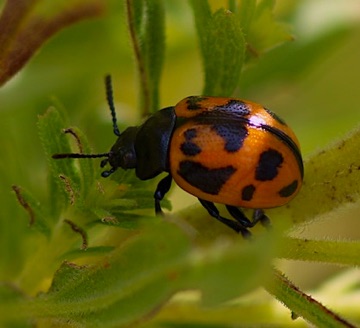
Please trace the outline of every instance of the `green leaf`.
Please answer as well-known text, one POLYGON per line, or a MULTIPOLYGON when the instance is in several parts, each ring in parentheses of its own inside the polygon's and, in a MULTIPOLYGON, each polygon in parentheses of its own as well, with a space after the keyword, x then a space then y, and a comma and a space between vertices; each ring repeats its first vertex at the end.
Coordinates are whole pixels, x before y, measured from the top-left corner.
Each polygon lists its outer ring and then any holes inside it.
POLYGON ((239 2, 239 8, 236 13, 238 15, 242 29, 243 32, 245 36, 247 35, 256 11, 256 0, 243 0, 239 2))
MULTIPOLYGON (((0 282, 0 318, 4 318, 5 310, 2 305, 6 304, 7 302, 12 303, 23 302, 25 298, 23 294, 14 286, 0 282)), ((22 328, 33 327, 33 324, 26 319, 22 318, 12 318, 8 321, 4 320, 1 321, 3 327, 8 327, 15 328, 17 327, 22 328)))
POLYGON ((195 23, 196 28, 202 54, 205 54, 206 50, 207 38, 206 31, 207 27, 211 22, 212 15, 211 10, 211 9, 207 0, 189 0, 191 6, 192 6, 195 23))
POLYGON ((48 221, 48 217, 44 214, 42 209, 38 201, 34 199, 32 195, 24 189, 14 185, 12 187, 18 200, 20 204, 25 210, 29 216, 29 226, 33 229, 43 234, 48 237, 50 236, 50 227, 51 223, 48 221))
POLYGON ((293 38, 289 31, 290 27, 283 23, 279 22, 274 18, 273 9, 275 1, 271 0, 263 0, 257 5, 255 15, 248 29, 247 41, 250 54, 260 55, 272 49, 273 48, 293 39, 293 38))
MULTIPOLYGON (((55 275, 52 285, 48 292, 35 298, 29 303, 21 303, 21 317, 26 317, 31 313, 37 319, 42 318, 56 321, 66 317, 72 324, 90 327, 121 326, 131 324, 148 315, 177 291, 187 289, 197 289, 202 292, 204 305, 215 305, 244 293, 258 285, 267 272, 270 259, 274 251, 273 247, 269 247, 272 242, 268 234, 252 243, 245 244, 239 237, 233 240, 220 239, 211 245, 193 248, 189 239, 179 228, 159 219, 126 243, 97 265, 89 266, 80 266, 65 262, 55 275), (218 283, 219 275, 223 283, 218 283), (224 270, 227 266, 232 270, 224 270)), ((16 315, 16 304, 9 302, 7 306, 6 318, 16 315)))
POLYGON ((52 107, 48 109, 46 113, 39 117, 38 124, 39 135, 43 145, 51 174, 50 179, 50 200, 52 204, 52 212, 55 217, 64 206, 69 199, 69 193, 64 186, 64 183, 69 185, 73 193, 79 195, 81 194, 80 185, 80 177, 78 172, 74 166, 74 161, 62 160, 54 160, 51 156, 57 153, 70 153, 71 150, 68 138, 63 131, 65 124, 64 120, 56 109, 52 107), (61 181, 61 177, 65 177, 65 181, 61 181))
POLYGON ((268 11, 273 11, 273 10, 275 6, 276 0, 261 0, 259 1, 257 6, 256 11, 257 16, 261 16, 262 13, 268 11))
POLYGON ((205 84, 203 94, 215 96, 230 96, 234 91, 238 83, 244 61, 245 47, 245 41, 238 17, 230 11, 224 9, 220 9, 212 15, 209 15, 209 9, 206 1, 194 1, 191 2, 193 8, 196 26, 200 42, 205 78, 205 84))
MULTIPOLYGON (((131 188, 119 197, 112 200, 106 205, 114 211, 118 210, 123 211, 123 210, 146 209, 154 209, 154 189, 149 190, 145 190, 143 186, 143 188, 131 188)), ((168 199, 163 199, 161 202, 162 207, 166 208, 171 210, 171 205, 168 199)))
MULTIPOLYGON (((81 195, 80 193, 81 198, 86 198, 88 192, 93 188, 95 181, 95 177, 94 160, 90 158, 91 159, 82 159, 78 161, 79 169, 81 176, 81 181, 82 185, 81 190, 81 195)), ((87 139, 83 132, 80 129, 72 127, 74 128, 64 130, 66 133, 73 136, 76 142, 78 149, 77 151, 80 153, 89 154, 93 153, 92 149, 89 144, 87 139)))
POLYGON ((65 253, 61 256, 61 260, 72 261, 76 259, 84 259, 85 257, 100 256, 105 256, 115 249, 113 248, 115 247, 107 246, 99 246, 95 247, 89 247, 85 250, 77 249, 69 251, 70 252, 65 253))
POLYGON ((93 208, 92 211, 98 219, 92 222, 88 223, 89 228, 94 225, 101 224, 109 226, 113 226, 122 228, 127 229, 134 229, 139 228, 141 222, 146 219, 144 215, 129 213, 130 212, 117 211, 111 208, 111 212, 106 210, 102 208, 93 208))
POLYGON ((163 66, 165 50, 165 23, 164 4, 162 0, 146 0, 146 21, 144 25, 144 33, 142 38, 143 42, 143 53, 145 58, 146 68, 148 75, 151 99, 150 113, 153 113, 159 110, 159 89, 161 74, 163 66))
POLYGON ((131 5, 133 11, 132 20, 128 23, 133 25, 136 33, 136 35, 140 36, 142 32, 141 32, 143 21, 145 17, 144 13, 145 11, 145 1, 142 0, 138 1, 133 1, 127 5, 131 5))
POLYGON ((232 13, 223 9, 221 9, 213 15, 211 22, 207 27, 207 40, 205 50, 203 56, 205 71, 205 81, 204 94, 211 95, 231 96, 235 89, 239 80, 244 61, 245 47, 245 40, 237 17, 232 13))
POLYGON ((189 270, 194 286, 202 291, 202 301, 205 306, 215 306, 244 294, 259 286, 268 274, 271 257, 274 255, 275 247, 273 236, 269 235, 260 236, 253 245, 249 244, 245 244, 239 240, 229 244, 215 243, 210 246, 198 254, 193 255, 194 259, 193 267, 189 270), (221 277, 221 283, 219 283, 219 277, 221 277), (232 268, 227 271, 226 268, 232 268))

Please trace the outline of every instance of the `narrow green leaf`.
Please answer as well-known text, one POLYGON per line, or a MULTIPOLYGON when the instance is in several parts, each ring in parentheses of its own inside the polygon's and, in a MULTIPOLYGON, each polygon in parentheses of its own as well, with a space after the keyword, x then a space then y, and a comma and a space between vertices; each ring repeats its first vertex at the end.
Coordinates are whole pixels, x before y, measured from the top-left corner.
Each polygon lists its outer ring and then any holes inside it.
POLYGON ((159 110, 159 85, 163 66, 165 51, 165 17, 163 0, 146 0, 146 20, 144 28, 144 37, 143 35, 144 48, 143 48, 146 64, 149 82, 151 99, 150 109, 150 113, 153 113, 159 110))
MULTIPOLYGON (((57 294, 68 293, 70 292, 73 286, 80 283, 84 273, 84 279, 86 279, 85 274, 91 269, 86 266, 79 266, 75 264, 65 261, 60 267, 55 274, 50 288, 48 291, 47 295, 57 294)), ((43 294, 42 297, 46 297, 43 294)))
POLYGON ((98 265, 88 266, 80 266, 65 262, 55 275, 50 291, 33 299, 30 303, 24 302, 19 305, 11 302, 7 304, 8 316, 15 315, 15 308, 21 308, 21 316, 26 317, 30 315, 34 318, 51 319, 55 321, 65 318, 74 324, 89 327, 118 326, 128 325, 146 317, 179 290, 196 289, 202 292, 204 305, 215 305, 246 292, 259 285, 266 272, 274 250, 271 234, 265 234, 252 243, 245 243, 241 238, 229 239, 221 239, 208 246, 193 248, 190 239, 177 227, 162 220, 155 220, 140 234, 135 235, 124 245, 113 252, 98 265), (222 284, 218 284, 220 275, 222 284))
MULTIPOLYGON (((115 209, 127 210, 140 209, 154 209, 154 193, 155 187, 148 190, 144 188, 132 188, 128 190, 123 194, 119 197, 112 200, 107 204, 107 207, 115 209)), ((171 210, 171 205, 169 200, 165 198, 161 201, 161 205, 165 208, 171 210)))
POLYGON ((281 253, 281 257, 294 260, 311 261, 327 263, 333 263, 343 265, 360 266, 360 242, 354 241, 341 241, 319 240, 315 240, 292 238, 289 237, 284 239, 284 246, 281 253))
MULTIPOLYGON (((245 244, 240 241, 228 244, 215 243, 198 254, 192 254, 194 262, 189 272, 190 281, 193 278, 193 285, 202 291, 202 300, 204 305, 209 306, 215 306, 248 292, 259 286, 268 274, 270 267, 270 261, 275 251, 274 235, 269 234, 258 236, 254 244, 245 244), (220 276, 222 283, 219 283, 220 276), (227 271, 226 268, 232 268, 227 271)), ((188 284, 186 281, 185 289, 188 284)))
POLYGON ((139 1, 131 1, 130 3, 132 7, 133 13, 132 23, 136 32, 137 35, 141 35, 141 30, 143 22, 143 20, 145 17, 143 13, 144 13, 145 9, 144 10, 145 4, 146 3, 142 0, 137 0, 139 1))
POLYGON ((199 39, 200 47, 202 54, 203 58, 206 52, 206 42, 207 44, 206 35, 206 29, 209 24, 210 24, 212 15, 210 6, 207 0, 189 0, 189 2, 193 10, 193 14, 198 37, 199 39))
POLYGON ((276 3, 276 0, 259 0, 257 6, 256 11, 256 15, 259 16, 261 16, 263 12, 268 11, 273 11, 274 8, 276 3))
POLYGON ((48 216, 45 215, 38 201, 28 192, 22 188, 18 186, 12 186, 13 190, 20 204, 28 214, 29 222, 29 226, 33 229, 49 237, 50 235, 50 227, 51 223, 48 220, 48 216))
POLYGON ((170 296, 172 290, 177 283, 176 279, 172 283, 169 271, 177 270, 177 262, 185 256, 189 250, 189 241, 171 225, 158 222, 155 228, 147 229, 140 235, 128 243, 128 245, 108 259, 106 266, 102 265, 88 268, 71 266, 67 265, 62 267, 54 280, 55 286, 51 288, 49 293, 44 296, 44 301, 51 306, 53 314, 64 312, 67 317, 90 327, 108 324, 125 324, 138 319, 170 296), (169 281, 167 285, 163 283, 164 279, 169 281), (84 318, 83 313, 88 313, 84 318))
POLYGON ((201 49, 205 78, 205 82, 203 94, 215 96, 217 95, 226 96, 230 96, 234 91, 238 83, 244 61, 245 47, 245 41, 238 16, 222 8, 212 15, 207 1, 191 1, 201 49))
POLYGON ((236 15, 222 8, 213 15, 211 22, 207 27, 206 34, 207 37, 205 50, 206 52, 203 57, 205 72, 205 80, 204 95, 210 95, 231 96, 235 89, 238 83, 244 61, 245 47, 245 42, 239 21, 236 15))
MULTIPOLYGON (((0 283, 0 318, 5 318, 6 314, 6 304, 11 303, 16 304, 17 302, 21 303, 25 300, 25 296, 14 286, 1 282, 0 283)), ((28 320, 21 317, 15 317, 10 320, 1 320, 2 327, 21 328, 33 327, 33 324, 28 320)))
POLYGON ((81 194, 80 189, 80 177, 78 171, 75 169, 73 160, 56 160, 52 158, 52 155, 58 153, 70 153, 71 151, 68 136, 65 135, 63 130, 65 126, 64 120, 56 109, 52 107, 48 109, 46 113, 38 118, 38 127, 39 135, 42 142, 51 174, 50 179, 50 197, 52 204, 52 213, 55 215, 69 201, 69 193, 60 177, 63 176, 68 180, 74 193, 81 194))
MULTIPOLYGON (((79 168, 79 172, 81 175, 81 181, 82 185, 81 190, 81 195, 80 193, 81 198, 85 198, 87 194, 91 189, 94 185, 95 179, 95 172, 94 165, 95 161, 92 159, 83 159, 78 161, 79 168)), ((90 146, 86 137, 83 132, 79 129, 75 127, 65 130, 68 136, 68 137, 73 136, 75 140, 77 148, 79 148, 74 151, 87 154, 94 153, 90 146)), ((64 161, 69 161, 68 159, 64 161)))
MULTIPOLYGON (((4 303, 8 301, 14 301, 20 300, 24 298, 24 296, 15 286, 2 282, 0 282, 0 302, 3 303, 4 303)), ((1 305, 0 308, 1 310, 1 305)))
POLYGON ((239 18, 241 27, 243 32, 246 37, 249 29, 255 14, 256 6, 256 0, 243 0, 239 2, 240 4, 238 11, 236 13, 239 18))
POLYGON ((248 30, 247 41, 252 52, 256 54, 256 55, 260 55, 273 48, 293 39, 293 38, 290 32, 290 27, 284 23, 278 22, 274 16, 273 12, 274 2, 273 0, 264 0, 257 5, 256 12, 255 16, 248 30))
POLYGON ((113 199, 109 204, 109 208, 116 210, 129 210, 143 208, 144 205, 146 209, 147 208, 149 207, 143 204, 135 198, 131 198, 131 199, 121 197, 123 198, 117 199, 113 199))
POLYGON ((235 0, 228 0, 228 10, 234 13, 238 12, 237 11, 237 1, 235 0))
POLYGON ((112 213, 111 213, 102 209, 95 208, 92 212, 99 218, 96 221, 88 223, 89 227, 100 224, 104 225, 109 226, 119 227, 125 229, 137 229, 141 226, 141 222, 151 218, 144 215, 131 213, 132 212, 121 211, 117 211, 112 209, 112 213))
POLYGON ((95 247, 90 247, 85 250, 78 249, 72 250, 68 251, 70 252, 65 253, 61 256, 61 260, 73 261, 74 260, 79 259, 83 259, 87 257, 98 256, 104 256, 108 254, 115 249, 113 248, 115 247, 107 246, 99 246, 95 247))

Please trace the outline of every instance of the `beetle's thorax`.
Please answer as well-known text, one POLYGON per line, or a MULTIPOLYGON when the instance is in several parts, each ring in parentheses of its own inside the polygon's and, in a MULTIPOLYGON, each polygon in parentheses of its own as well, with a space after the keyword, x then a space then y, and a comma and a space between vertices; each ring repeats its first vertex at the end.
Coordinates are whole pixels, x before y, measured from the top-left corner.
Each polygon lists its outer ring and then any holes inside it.
POLYGON ((108 158, 102 162, 101 166, 105 166, 108 162, 112 168, 104 174, 107 176, 112 173, 118 168, 127 169, 136 169, 136 175, 139 179, 144 180, 150 179, 165 171, 168 171, 168 151, 169 145, 176 119, 173 107, 169 107, 155 113, 151 116, 139 127, 130 127, 120 134, 117 140, 110 150, 108 158))
POLYGON ((176 119, 173 106, 161 110, 155 113, 146 120, 139 128, 139 130, 136 136, 135 145, 135 150, 137 159, 136 170, 136 174, 139 179, 144 180, 150 179, 165 171, 166 173, 168 170, 168 155, 169 145, 175 124, 176 119))

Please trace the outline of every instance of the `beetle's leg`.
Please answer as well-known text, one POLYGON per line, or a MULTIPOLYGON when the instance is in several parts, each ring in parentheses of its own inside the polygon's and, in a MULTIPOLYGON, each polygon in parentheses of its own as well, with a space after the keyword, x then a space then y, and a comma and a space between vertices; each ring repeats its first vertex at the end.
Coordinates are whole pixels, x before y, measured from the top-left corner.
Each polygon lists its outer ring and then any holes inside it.
POLYGON ((231 216, 243 226, 247 228, 251 228, 258 222, 251 221, 248 219, 242 211, 242 210, 237 207, 228 205, 226 205, 226 207, 231 216))
POLYGON ((222 217, 219 212, 214 203, 204 200, 199 198, 199 200, 202 205, 208 212, 211 216, 223 223, 238 233, 241 233, 242 236, 247 239, 251 237, 251 235, 250 231, 245 228, 240 222, 238 222, 222 217))
POLYGON ((169 174, 158 183, 156 190, 154 194, 155 204, 155 211, 156 215, 162 215, 163 213, 162 209, 161 208, 160 202, 164 197, 165 195, 169 190, 171 186, 172 178, 171 174, 169 174))
POLYGON ((271 227, 270 219, 265 214, 263 210, 262 209, 258 209, 254 210, 252 220, 250 221, 245 215, 238 207, 226 205, 227 210, 228 210, 232 217, 236 219, 242 225, 247 228, 251 228, 257 224, 258 222, 262 222, 261 223, 264 227, 269 228, 271 227))
POLYGON ((101 168, 105 167, 108 162, 108 158, 103 159, 100 163, 100 166, 101 168))
POLYGON ((269 229, 271 228, 271 223, 269 218, 264 212, 262 209, 255 209, 253 213, 253 225, 258 224, 256 223, 260 221, 263 226, 269 229))

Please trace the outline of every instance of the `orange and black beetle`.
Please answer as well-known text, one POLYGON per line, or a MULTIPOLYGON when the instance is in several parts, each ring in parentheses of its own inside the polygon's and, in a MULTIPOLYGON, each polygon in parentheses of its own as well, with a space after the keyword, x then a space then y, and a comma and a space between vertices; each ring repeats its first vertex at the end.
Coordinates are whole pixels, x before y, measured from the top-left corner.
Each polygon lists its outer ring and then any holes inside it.
POLYGON ((248 229, 261 220, 265 224, 268 220, 262 209, 280 206, 289 202, 299 191, 303 178, 303 163, 297 138, 291 129, 277 115, 260 105, 249 101, 232 98, 193 96, 183 99, 174 107, 167 107, 150 116, 142 125, 128 128, 120 134, 117 126, 112 94, 111 79, 107 75, 106 80, 107 98, 112 115, 114 132, 118 139, 107 154, 55 154, 52 158, 84 158, 107 157, 101 163, 101 168, 108 164, 112 167, 102 173, 102 177, 107 177, 120 167, 124 169, 135 169, 137 177, 142 180, 151 179, 163 172, 168 172, 167 176, 160 181, 154 194, 156 214, 162 213, 160 202, 170 189, 172 178, 183 189, 196 197, 212 216, 244 236, 250 236, 248 229), (234 221, 221 216, 214 203, 225 204, 234 221), (255 209, 253 220, 249 220, 238 207, 255 209))

